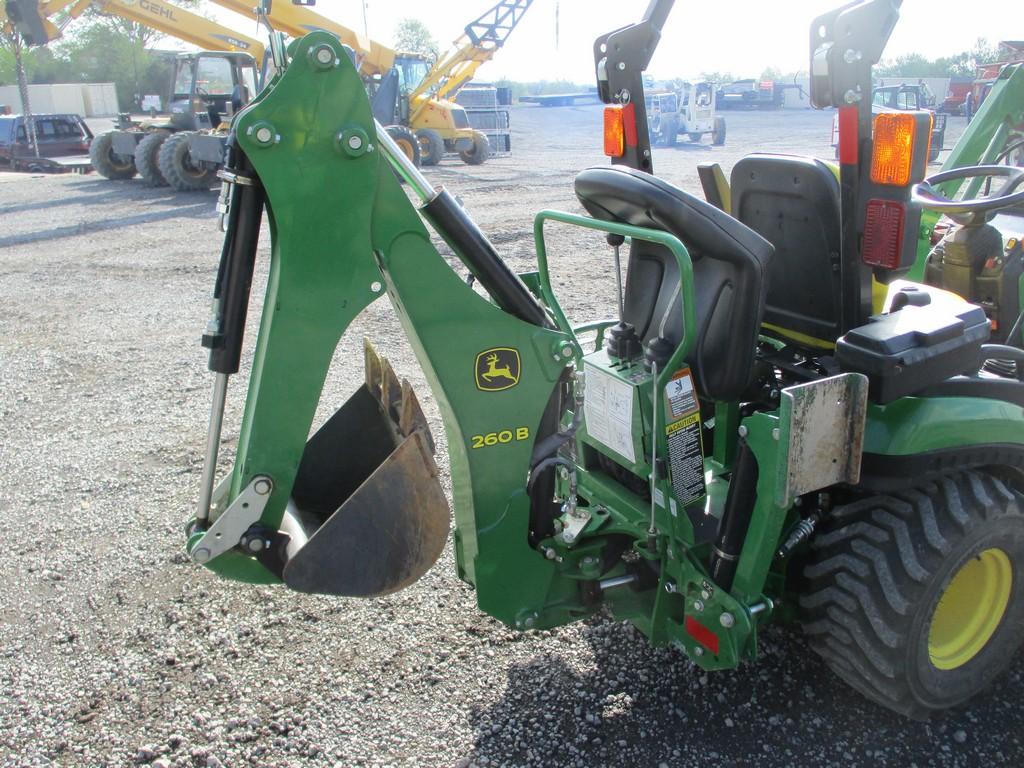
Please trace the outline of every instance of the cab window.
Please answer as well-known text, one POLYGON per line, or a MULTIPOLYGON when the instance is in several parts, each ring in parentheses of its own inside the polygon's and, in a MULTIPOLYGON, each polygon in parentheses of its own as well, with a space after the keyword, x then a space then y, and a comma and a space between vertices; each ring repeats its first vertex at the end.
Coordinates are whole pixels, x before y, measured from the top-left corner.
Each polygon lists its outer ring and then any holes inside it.
POLYGON ((198 63, 196 78, 196 89, 210 96, 230 96, 234 87, 231 64, 228 59, 216 57, 201 57, 198 63))
POLYGON ((188 99, 191 93, 195 64, 194 60, 179 61, 175 79, 174 90, 174 99, 188 99))

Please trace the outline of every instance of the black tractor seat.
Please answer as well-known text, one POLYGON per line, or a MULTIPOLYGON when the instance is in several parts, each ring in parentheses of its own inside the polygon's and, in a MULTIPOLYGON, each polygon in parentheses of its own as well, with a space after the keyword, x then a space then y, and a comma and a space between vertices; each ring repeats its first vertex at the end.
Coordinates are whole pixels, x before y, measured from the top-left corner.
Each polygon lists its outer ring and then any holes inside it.
MULTIPOLYGON (((661 230, 676 236, 686 247, 693 263, 697 345, 688 361, 703 395, 718 400, 738 400, 750 382, 767 288, 767 269, 773 253, 772 245, 754 231, 717 208, 649 174, 623 167, 595 167, 583 171, 575 179, 575 191, 583 207, 595 218, 661 230)), ((662 318, 667 315, 665 338, 675 347, 683 337, 681 301, 676 291, 680 278, 677 262, 666 247, 636 240, 631 244, 624 295, 624 320, 633 325, 644 344, 659 335, 662 318)))

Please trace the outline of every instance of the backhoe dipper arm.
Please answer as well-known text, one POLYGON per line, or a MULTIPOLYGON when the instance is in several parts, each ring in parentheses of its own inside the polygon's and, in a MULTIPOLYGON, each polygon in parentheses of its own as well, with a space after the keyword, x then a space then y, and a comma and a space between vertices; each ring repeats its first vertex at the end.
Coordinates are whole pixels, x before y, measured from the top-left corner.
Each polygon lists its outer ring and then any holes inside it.
MULTIPOLYGON (((545 427, 545 415, 562 390, 565 365, 580 351, 570 335, 549 327, 543 313, 532 322, 521 317, 531 311, 516 276, 496 269, 495 297, 508 311, 478 295, 434 248, 425 226, 383 155, 361 80, 336 37, 317 31, 289 44, 290 67, 235 119, 236 151, 245 154, 265 195, 272 240, 270 272, 234 466, 206 521, 199 514, 188 544, 192 557, 223 575, 254 582, 281 580, 296 590, 362 596, 392 592, 423 574, 440 552, 448 535, 448 511, 433 462, 429 429, 410 386, 399 382, 387 362, 367 352, 366 384, 309 438, 327 372, 344 332, 361 311, 387 293, 441 410, 452 471, 452 498, 458 529, 455 544, 460 576, 476 586, 479 605, 511 625, 554 626, 580 611, 577 584, 558 576, 554 565, 529 545, 530 496, 525 482, 535 444, 560 426, 545 427)), ((498 257, 469 238, 442 231, 464 262, 483 275, 481 264, 498 257)), ((218 373, 233 370, 234 355, 218 373)))
POLYGON ((644 95, 643 75, 660 40, 661 31, 675 0, 652 0, 640 22, 618 29, 598 38, 594 45, 595 65, 599 98, 606 104, 622 106, 626 113, 624 117, 627 123, 632 122, 634 127, 632 131, 627 127, 625 153, 621 158, 613 158, 612 162, 650 173, 653 169, 644 95))

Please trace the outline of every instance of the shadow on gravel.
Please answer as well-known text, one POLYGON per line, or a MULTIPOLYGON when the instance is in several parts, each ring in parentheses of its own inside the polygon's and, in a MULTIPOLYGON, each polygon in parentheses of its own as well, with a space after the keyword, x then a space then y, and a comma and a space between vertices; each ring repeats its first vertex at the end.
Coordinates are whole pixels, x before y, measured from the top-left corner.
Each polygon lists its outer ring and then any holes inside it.
MULTIPOLYGON (((131 188, 107 181, 101 184, 94 182, 83 182, 73 188, 76 192, 81 189, 96 189, 96 192, 87 194, 76 194, 72 196, 42 201, 5 206, 0 206, 0 215, 43 210, 49 210, 59 207, 78 205, 86 206, 99 205, 121 201, 139 201, 138 186, 131 188)), ((167 189, 157 190, 144 189, 156 193, 162 201, 179 195, 183 201, 195 202, 198 198, 190 193, 169 193, 167 189)))
POLYGON ((591 649, 580 648, 578 665, 545 655, 510 669, 504 694, 495 705, 470 715, 476 734, 473 751, 458 766, 542 765, 546 766, 764 766, 879 765, 905 766, 1022 765, 1024 756, 1017 704, 1024 689, 1024 657, 1019 656, 1008 674, 986 697, 929 723, 910 722, 867 702, 832 676, 796 633, 771 627, 762 638, 761 658, 733 672, 703 673, 676 651, 650 648, 642 636, 625 624, 593 619, 582 631, 591 649))
POLYGON ((0 237, 0 247, 14 246, 41 242, 92 233, 123 228, 156 221, 185 218, 208 218, 213 214, 215 201, 211 199, 179 207, 125 216, 113 216, 109 218, 89 221, 81 221, 72 225, 51 228, 43 231, 0 237))

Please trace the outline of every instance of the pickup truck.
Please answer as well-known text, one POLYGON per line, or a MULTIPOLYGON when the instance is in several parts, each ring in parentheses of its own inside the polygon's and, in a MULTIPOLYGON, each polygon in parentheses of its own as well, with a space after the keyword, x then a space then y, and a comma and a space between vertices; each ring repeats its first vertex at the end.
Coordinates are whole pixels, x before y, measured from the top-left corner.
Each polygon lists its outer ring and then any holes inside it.
POLYGON ((0 163, 16 170, 59 172, 87 166, 87 157, 93 134, 80 115, 68 113, 50 113, 34 115, 36 136, 39 150, 39 157, 32 151, 28 137, 25 117, 21 115, 0 115, 0 163))

